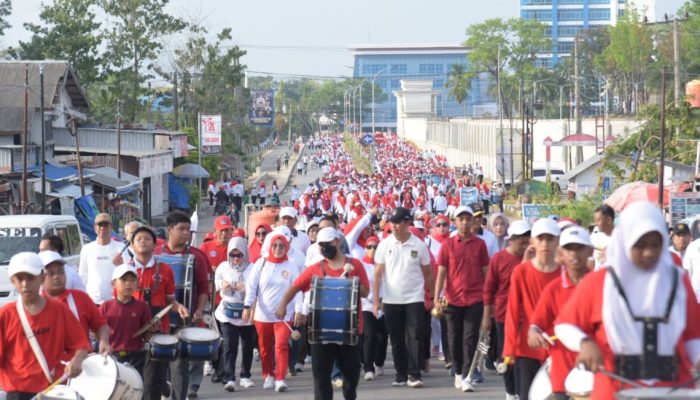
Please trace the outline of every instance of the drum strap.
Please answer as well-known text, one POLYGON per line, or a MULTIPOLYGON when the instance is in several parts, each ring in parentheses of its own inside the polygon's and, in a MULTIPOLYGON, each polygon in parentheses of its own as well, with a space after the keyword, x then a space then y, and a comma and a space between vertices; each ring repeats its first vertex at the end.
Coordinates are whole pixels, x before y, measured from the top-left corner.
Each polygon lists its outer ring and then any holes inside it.
POLYGON ((79 322, 80 320, 80 319, 76 304, 72 295, 72 294, 67 295, 67 300, 68 306, 70 310, 74 315, 79 322))
POLYGON ((49 369, 48 364, 40 345, 31 328, 23 306, 21 298, 16 301, 16 307, 24 332, 27 339, 31 347, 36 359, 49 383, 53 383, 53 376, 49 369))

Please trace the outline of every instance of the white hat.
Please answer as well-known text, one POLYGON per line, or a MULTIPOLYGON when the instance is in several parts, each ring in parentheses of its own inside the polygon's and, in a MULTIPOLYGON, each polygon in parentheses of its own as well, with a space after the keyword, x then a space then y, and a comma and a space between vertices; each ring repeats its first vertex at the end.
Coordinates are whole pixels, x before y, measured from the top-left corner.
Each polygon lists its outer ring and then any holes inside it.
POLYGON ((420 229, 425 229, 425 227, 423 221, 419 220, 414 220, 413 222, 413 226, 420 229))
POLYGON ((114 280, 118 279, 122 277, 127 273, 130 272, 137 276, 137 273, 135 267, 131 265, 127 264, 122 264, 114 269, 112 275, 112 280, 114 280))
POLYGON ((336 239, 339 237, 338 232, 335 228, 331 227, 325 227, 318 232, 316 241, 319 243, 330 242, 336 239))
POLYGON ((320 223, 320 219, 316 218, 314 218, 307 222, 305 229, 306 229, 307 233, 309 229, 314 226, 318 226, 320 223))
POLYGON ((515 220, 508 226, 507 232, 508 236, 521 235, 531 231, 533 229, 528 222, 523 220, 515 220))
POLYGON ((453 214, 454 216, 455 217, 456 217, 465 212, 466 212, 473 216, 474 214, 474 212, 470 207, 466 206, 461 206, 457 208, 456 209, 453 214))
POLYGON ((293 207, 282 207, 279 214, 280 218, 287 216, 289 217, 296 218, 297 216, 297 210, 293 207))
POLYGON ((46 250, 48 251, 42 251, 38 253, 38 255, 44 267, 45 267, 54 262, 58 262, 64 265, 66 264, 65 260, 61 256, 60 254, 54 251, 46 250))
POLYGON ((544 234, 549 234, 555 236, 560 236, 561 231, 556 221, 548 218, 541 218, 536 221, 533 225, 531 231, 531 237, 537 237, 544 234))
POLYGON ((11 277, 18 273, 28 273, 35 276, 39 276, 43 270, 43 263, 37 254, 32 252, 20 252, 13 256, 10 260, 8 268, 8 275, 11 277))
POLYGON ((579 226, 572 226, 562 231, 559 241, 560 247, 564 247, 569 244, 579 244, 584 245, 589 247, 593 247, 593 245, 589 234, 587 230, 579 226))

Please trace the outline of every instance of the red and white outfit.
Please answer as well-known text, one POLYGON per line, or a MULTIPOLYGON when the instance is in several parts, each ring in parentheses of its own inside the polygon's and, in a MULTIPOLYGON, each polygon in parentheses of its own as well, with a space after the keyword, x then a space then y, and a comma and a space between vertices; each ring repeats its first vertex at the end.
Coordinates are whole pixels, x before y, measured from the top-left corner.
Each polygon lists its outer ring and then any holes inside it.
MULTIPOLYGON (((573 351, 579 351, 582 339, 589 338, 594 341, 601 351, 605 369, 615 372, 615 356, 633 356, 642 354, 644 328, 642 322, 636 322, 632 314, 638 317, 663 317, 667 309, 667 303, 675 285, 676 291, 667 323, 658 323, 656 353, 660 356, 677 356, 679 361, 676 382, 644 381, 645 385, 668 386, 691 379, 690 366, 700 363, 700 310, 688 276, 675 266, 667 249, 669 245, 666 224, 656 205, 645 202, 637 202, 627 207, 620 215, 620 222, 613 232, 612 239, 606 251, 606 268, 591 273, 583 280, 555 322, 555 332, 561 342, 573 351), (642 236, 650 232, 658 232, 663 239, 663 252, 656 266, 646 271, 636 266, 630 258, 631 249, 642 236), (629 302, 628 308, 608 269, 615 273, 629 302), (681 273, 674 274, 673 269, 681 273), (674 284, 673 276, 678 280, 674 284)), ((623 385, 601 374, 596 374, 591 400, 612 399, 623 385)))

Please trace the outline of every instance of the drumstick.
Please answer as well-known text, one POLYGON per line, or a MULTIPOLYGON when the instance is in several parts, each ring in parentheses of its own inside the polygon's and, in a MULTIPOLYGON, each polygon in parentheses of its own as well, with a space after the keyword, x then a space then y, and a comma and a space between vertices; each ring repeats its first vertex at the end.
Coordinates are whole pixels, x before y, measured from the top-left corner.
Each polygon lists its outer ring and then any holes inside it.
POLYGON ((610 378, 631 386, 637 388, 642 388, 647 387, 633 380, 628 379, 609 371, 600 366, 596 372, 604 375, 610 378))
POLYGON ((543 337, 550 345, 554 345, 556 340, 557 340, 557 336, 553 335, 554 336, 550 336, 545 332, 543 332, 541 333, 543 337))
POLYGON ((696 377, 693 377, 685 381, 673 386, 671 389, 667 394, 667 395, 672 393, 679 389, 690 386, 690 385, 695 383, 700 380, 700 376, 696 377))
POLYGON ((52 383, 45 389, 33 397, 32 400, 40 399, 52 389, 56 386, 64 382, 68 377, 68 373, 64 373, 60 378, 52 383))
POLYGON ((299 331, 295 330, 285 321, 283 321, 285 325, 290 331, 292 340, 297 341, 301 338, 301 334, 299 331))
POLYGON ((506 356, 501 363, 498 364, 496 369, 498 374, 502 374, 501 375, 506 373, 508 369, 508 366, 512 363, 512 359, 510 356, 506 356))
POLYGON ((342 273, 341 278, 344 278, 348 276, 348 274, 355 268, 350 264, 348 263, 343 266, 343 268, 344 272, 342 273))

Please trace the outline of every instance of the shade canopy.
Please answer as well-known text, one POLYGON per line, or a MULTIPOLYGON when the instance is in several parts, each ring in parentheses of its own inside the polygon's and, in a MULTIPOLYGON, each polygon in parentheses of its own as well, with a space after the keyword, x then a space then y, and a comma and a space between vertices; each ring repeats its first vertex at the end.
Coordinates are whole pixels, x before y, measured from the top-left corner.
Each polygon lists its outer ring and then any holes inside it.
POLYGON ((172 170, 173 175, 179 178, 191 179, 206 178, 210 177, 209 173, 202 167, 196 164, 187 163, 176 167, 172 170))

